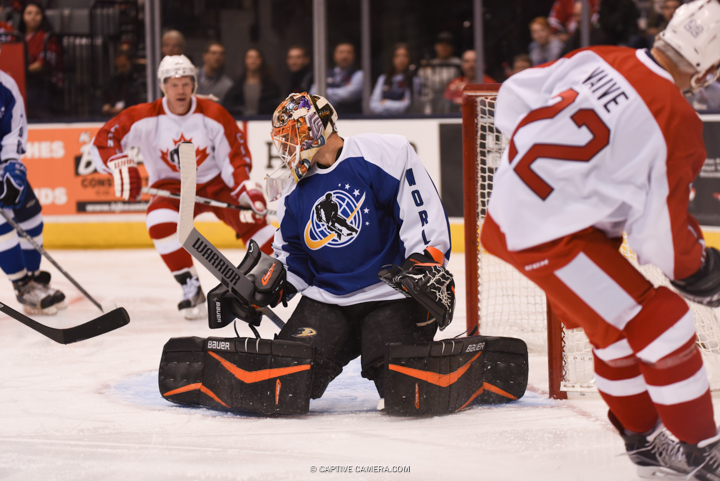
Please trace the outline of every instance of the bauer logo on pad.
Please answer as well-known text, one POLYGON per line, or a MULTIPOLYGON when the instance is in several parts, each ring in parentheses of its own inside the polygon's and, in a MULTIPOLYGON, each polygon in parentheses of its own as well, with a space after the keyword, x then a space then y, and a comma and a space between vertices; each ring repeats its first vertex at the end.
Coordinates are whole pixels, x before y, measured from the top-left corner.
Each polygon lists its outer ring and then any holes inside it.
POLYGON ((207 349, 212 349, 230 351, 231 349, 230 342, 222 341, 208 340, 207 345, 207 349))

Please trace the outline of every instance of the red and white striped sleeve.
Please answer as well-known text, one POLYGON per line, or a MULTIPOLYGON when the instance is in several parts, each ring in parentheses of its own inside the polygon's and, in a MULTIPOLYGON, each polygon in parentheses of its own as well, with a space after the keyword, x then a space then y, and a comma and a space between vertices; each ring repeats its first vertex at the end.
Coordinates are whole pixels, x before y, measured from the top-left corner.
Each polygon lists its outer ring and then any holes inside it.
POLYGON ((111 157, 124 151, 123 144, 127 145, 132 127, 138 121, 148 117, 157 116, 163 113, 162 103, 161 99, 151 103, 145 103, 130 107, 122 111, 115 117, 106 123, 96 134, 91 147, 91 155, 97 170, 102 173, 112 173, 107 166, 107 162, 111 157))

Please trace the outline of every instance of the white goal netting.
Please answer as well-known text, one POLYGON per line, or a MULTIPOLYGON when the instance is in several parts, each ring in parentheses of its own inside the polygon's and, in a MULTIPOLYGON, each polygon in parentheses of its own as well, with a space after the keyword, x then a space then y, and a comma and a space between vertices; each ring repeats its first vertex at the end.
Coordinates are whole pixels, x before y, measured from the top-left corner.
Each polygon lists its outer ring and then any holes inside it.
MULTIPOLYGON (((494 172, 499 165, 501 154, 507 143, 507 139, 495 129, 493 120, 495 96, 493 92, 479 92, 469 98, 473 105, 476 124, 475 153, 475 166, 467 166, 468 157, 465 157, 465 169, 474 168, 477 188, 473 194, 477 217, 477 253, 466 245, 466 255, 476 256, 476 279, 468 275, 468 282, 477 283, 477 299, 467 298, 468 306, 477 305, 480 333, 484 335, 510 336, 523 339, 531 352, 543 352, 562 356, 562 379, 559 390, 572 392, 595 391, 593 367, 593 357, 591 347, 582 329, 568 330, 562 329, 562 343, 548 343, 548 310, 545 295, 540 289, 507 263, 487 253, 480 244, 479 235, 492 188, 494 172)), ((698 334, 698 345, 702 352, 710 378, 711 389, 720 390, 720 325, 716 310, 692 303, 688 303, 693 313, 698 334)), ((621 252, 656 286, 664 285, 670 288, 669 282, 659 269, 653 266, 639 266, 635 255, 624 242, 621 252)), ((474 297, 473 289, 468 289, 469 295, 474 297)))

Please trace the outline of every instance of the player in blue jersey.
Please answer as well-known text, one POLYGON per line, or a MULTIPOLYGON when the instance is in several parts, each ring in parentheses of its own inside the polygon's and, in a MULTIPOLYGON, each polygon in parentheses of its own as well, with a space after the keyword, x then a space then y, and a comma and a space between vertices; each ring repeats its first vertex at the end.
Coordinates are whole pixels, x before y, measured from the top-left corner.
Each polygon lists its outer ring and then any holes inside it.
MULTIPOLYGON (((42 244, 43 219, 40 204, 27 180, 27 171, 20 159, 26 150, 27 124, 23 99, 14 80, 4 72, 0 71, 0 207, 9 215, 38 243, 42 244)), ((0 267, 12 282, 17 299, 28 314, 54 314, 66 306, 64 293, 50 287, 50 274, 39 270, 41 255, 29 242, 19 237, 16 231, 4 218, 0 218, 0 267)))
MULTIPOLYGON (((273 242, 274 256, 287 271, 279 277, 274 265, 260 261, 250 273, 257 281, 256 296, 268 280, 278 279, 279 285, 269 291, 278 293, 271 306, 298 293, 303 297, 285 326, 277 336, 277 340, 298 341, 313 346, 316 352, 311 398, 319 398, 327 386, 351 360, 361 356, 362 376, 374 381, 382 399, 384 395, 383 380, 384 356, 387 343, 425 344, 432 341, 438 328, 444 329, 451 320, 455 302, 453 277, 445 268, 451 248, 448 220, 435 186, 414 150, 405 138, 399 135, 365 134, 343 138, 336 131, 337 116, 331 104, 323 97, 302 93, 289 96, 274 112, 272 136, 280 156, 287 167, 280 176, 268 178, 268 195, 273 200, 279 198, 278 213, 279 226, 273 242)), ((268 305, 267 299, 255 299, 254 305, 268 305)))

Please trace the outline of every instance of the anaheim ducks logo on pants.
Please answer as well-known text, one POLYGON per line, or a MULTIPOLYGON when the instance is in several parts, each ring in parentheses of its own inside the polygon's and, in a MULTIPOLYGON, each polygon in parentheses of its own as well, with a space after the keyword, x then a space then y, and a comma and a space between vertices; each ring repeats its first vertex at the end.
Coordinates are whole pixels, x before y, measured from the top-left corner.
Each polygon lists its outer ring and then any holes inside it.
MULTIPOLYGON (((358 235, 363 225, 362 212, 361 208, 365 199, 365 194, 360 194, 358 188, 349 193, 350 186, 346 184, 348 191, 342 190, 335 190, 327 193, 316 201, 306 227, 304 237, 307 245, 311 250, 316 250, 325 246, 332 247, 343 247, 353 242, 358 235)), ((366 207, 364 214, 370 212, 366 207)))

